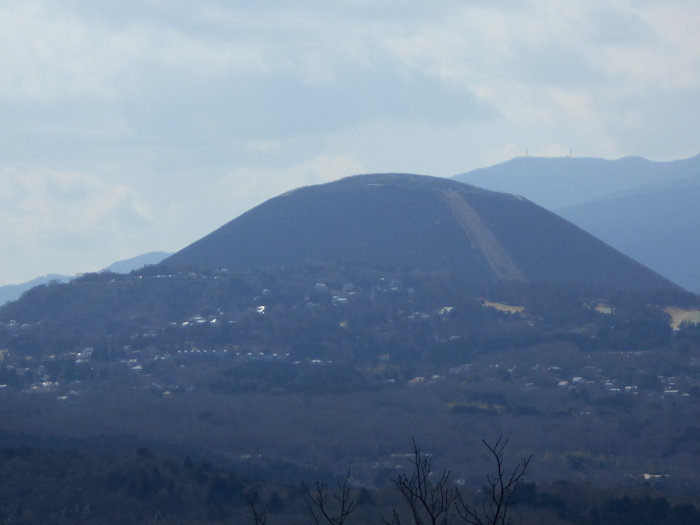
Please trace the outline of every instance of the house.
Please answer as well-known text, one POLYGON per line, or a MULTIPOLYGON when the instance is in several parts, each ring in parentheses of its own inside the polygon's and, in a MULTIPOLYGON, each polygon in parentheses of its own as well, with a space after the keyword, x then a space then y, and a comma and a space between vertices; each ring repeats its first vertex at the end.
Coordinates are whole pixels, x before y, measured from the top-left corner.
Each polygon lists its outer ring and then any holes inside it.
POLYGON ((454 367, 450 369, 448 373, 451 375, 463 374, 467 374, 470 372, 471 366, 470 364, 462 364, 464 365, 454 367))

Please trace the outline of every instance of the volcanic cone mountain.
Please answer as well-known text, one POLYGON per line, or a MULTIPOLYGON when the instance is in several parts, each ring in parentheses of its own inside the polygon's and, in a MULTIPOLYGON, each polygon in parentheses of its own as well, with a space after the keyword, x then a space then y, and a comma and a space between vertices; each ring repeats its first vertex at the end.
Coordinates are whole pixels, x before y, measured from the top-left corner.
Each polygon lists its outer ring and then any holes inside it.
POLYGON ((406 174, 379 174, 348 177, 332 183, 300 188, 264 202, 163 261, 169 267, 224 268, 240 270, 295 266, 309 262, 342 260, 376 263, 404 263, 417 270, 449 270, 461 273, 477 281, 527 281, 602 284, 622 288, 678 288, 674 284, 558 216, 519 196, 485 190, 449 179, 406 174))

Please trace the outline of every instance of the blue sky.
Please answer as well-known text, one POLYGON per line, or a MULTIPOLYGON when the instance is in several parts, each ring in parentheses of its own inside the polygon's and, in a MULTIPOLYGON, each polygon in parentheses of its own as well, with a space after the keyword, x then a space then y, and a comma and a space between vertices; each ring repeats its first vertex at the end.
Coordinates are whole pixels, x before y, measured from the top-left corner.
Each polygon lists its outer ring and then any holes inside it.
POLYGON ((634 154, 660 161, 692 156, 700 151, 700 3, 693 1, 574 0, 429 2, 385 0, 189 2, 175 0, 65 1, 1 0, 0 5, 0 237, 0 284, 19 282, 47 273, 72 273, 102 268, 115 260, 154 250, 175 251, 266 199, 296 186, 323 182, 358 173, 396 171, 448 176, 522 155, 562 156, 573 146, 575 155, 614 158, 634 154))

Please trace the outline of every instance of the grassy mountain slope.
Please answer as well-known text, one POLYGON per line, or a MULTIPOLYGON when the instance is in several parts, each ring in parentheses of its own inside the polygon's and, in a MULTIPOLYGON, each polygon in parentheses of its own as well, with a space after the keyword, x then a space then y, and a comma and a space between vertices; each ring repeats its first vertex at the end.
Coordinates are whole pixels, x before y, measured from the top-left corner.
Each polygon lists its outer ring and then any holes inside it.
POLYGON ((376 263, 405 263, 418 270, 450 270, 465 274, 478 281, 517 280, 603 284, 623 288, 671 288, 675 285, 554 214, 524 199, 513 195, 488 191, 447 179, 403 174, 352 176, 333 183, 301 188, 274 198, 249 211, 163 261, 169 267, 226 268, 240 270, 298 265, 308 261, 360 261, 376 263))
POLYGON ((578 205, 557 210, 560 215, 642 263, 692 291, 700 293, 700 223, 700 184, 693 186, 666 188, 578 205))

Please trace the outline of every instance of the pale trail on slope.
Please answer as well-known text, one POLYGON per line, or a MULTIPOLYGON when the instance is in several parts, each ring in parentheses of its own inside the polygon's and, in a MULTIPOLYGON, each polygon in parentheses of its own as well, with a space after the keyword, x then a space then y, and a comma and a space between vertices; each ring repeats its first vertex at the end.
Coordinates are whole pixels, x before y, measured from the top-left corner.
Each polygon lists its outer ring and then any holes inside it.
POLYGON ((474 210, 459 193, 453 191, 449 192, 442 192, 444 198, 458 223, 472 243, 472 248, 478 248, 484 256, 487 262, 496 275, 498 279, 514 281, 518 280, 524 281, 525 277, 512 260, 508 254, 486 225, 474 210))

